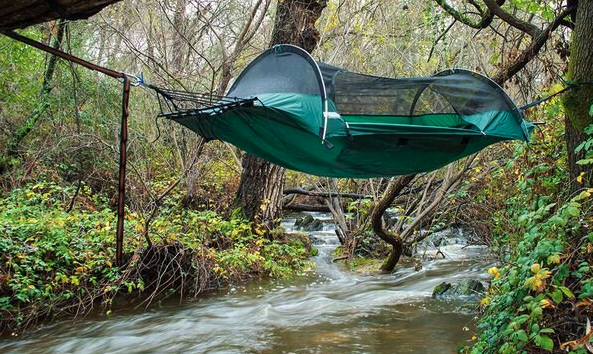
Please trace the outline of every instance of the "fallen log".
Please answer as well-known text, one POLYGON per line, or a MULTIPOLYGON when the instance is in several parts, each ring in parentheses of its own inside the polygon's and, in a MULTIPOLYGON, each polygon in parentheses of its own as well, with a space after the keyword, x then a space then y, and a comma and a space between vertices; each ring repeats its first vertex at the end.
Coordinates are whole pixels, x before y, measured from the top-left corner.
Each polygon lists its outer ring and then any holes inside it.
POLYGON ((286 195, 295 194, 317 197, 339 197, 355 199, 372 199, 372 197, 365 195, 353 193, 343 193, 321 192, 310 191, 300 188, 294 188, 290 189, 286 189, 283 193, 286 195))
POLYGON ((330 212, 329 208, 325 205, 317 205, 299 204, 294 203, 283 206, 283 210, 297 211, 299 212, 303 211, 318 212, 330 212))

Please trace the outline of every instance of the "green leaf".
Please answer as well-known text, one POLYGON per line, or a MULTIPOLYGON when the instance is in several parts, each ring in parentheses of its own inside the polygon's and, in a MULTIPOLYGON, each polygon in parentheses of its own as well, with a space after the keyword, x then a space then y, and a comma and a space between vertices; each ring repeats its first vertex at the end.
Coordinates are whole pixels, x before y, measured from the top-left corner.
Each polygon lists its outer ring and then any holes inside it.
POLYGON ((520 330, 516 332, 517 339, 518 339, 523 342, 527 342, 528 338, 528 337, 525 331, 524 330, 520 330))
POLYGON ((554 14, 551 8, 547 5, 546 5, 543 10, 542 13, 542 17, 548 21, 550 22, 553 21, 554 18, 554 14))
POLYGON ((560 289, 556 289, 553 293, 550 294, 551 299, 555 302, 558 303, 562 301, 563 299, 563 293, 560 289))
POLYGON ((567 224, 567 220, 566 219, 556 215, 552 216, 549 221, 554 224, 562 227, 566 225, 567 224))
POLYGON ((554 347, 554 344, 552 339, 546 335, 542 335, 540 339, 540 341, 539 346, 543 349, 550 351, 552 351, 554 347))
POLYGON ((528 6, 527 11, 534 14, 537 13, 540 8, 540 6, 539 4, 535 2, 531 2, 528 6))
POLYGON ((590 108, 589 114, 592 118, 593 116, 593 105, 591 105, 590 108))
POLYGON ((576 217, 580 215, 580 209, 574 206, 571 205, 567 207, 566 210, 569 216, 576 217))
POLYGON ((560 254, 556 253, 552 254, 553 255, 548 256, 547 260, 548 264, 556 264, 560 263, 560 254))
POLYGON ((576 163, 580 165, 582 165, 593 164, 593 159, 589 158, 585 159, 582 159, 577 161, 576 163))
POLYGON ((572 293, 570 289, 564 286, 560 286, 559 289, 560 290, 563 292, 566 297, 571 298, 571 299, 575 297, 573 293, 572 293))

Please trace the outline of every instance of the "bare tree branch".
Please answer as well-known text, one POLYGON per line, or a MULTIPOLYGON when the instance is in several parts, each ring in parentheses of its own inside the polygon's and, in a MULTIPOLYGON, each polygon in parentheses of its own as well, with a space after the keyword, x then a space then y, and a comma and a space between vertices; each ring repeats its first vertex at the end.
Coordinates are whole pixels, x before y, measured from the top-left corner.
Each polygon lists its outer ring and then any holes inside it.
POLYGON ((482 0, 491 12, 505 22, 514 27, 528 34, 532 37, 538 37, 541 33, 543 31, 536 26, 528 22, 522 20, 502 9, 497 3, 492 0, 482 0))
MULTIPOLYGON (((559 27, 564 19, 575 11, 575 8, 568 8, 564 10, 543 30, 538 29, 537 36, 533 37, 530 45, 518 55, 516 59, 498 72, 491 79, 500 85, 507 81, 529 63, 539 52, 551 35, 553 31, 559 27)), ((489 2, 490 0, 483 0, 489 2)))
POLYGON ((474 2, 469 2, 480 12, 480 16, 479 20, 473 20, 472 18, 468 17, 466 13, 459 11, 452 6, 445 0, 435 0, 440 7, 448 13, 456 20, 466 25, 476 29, 480 29, 487 28, 491 23, 494 17, 494 15, 487 9, 481 8, 478 4, 474 2))

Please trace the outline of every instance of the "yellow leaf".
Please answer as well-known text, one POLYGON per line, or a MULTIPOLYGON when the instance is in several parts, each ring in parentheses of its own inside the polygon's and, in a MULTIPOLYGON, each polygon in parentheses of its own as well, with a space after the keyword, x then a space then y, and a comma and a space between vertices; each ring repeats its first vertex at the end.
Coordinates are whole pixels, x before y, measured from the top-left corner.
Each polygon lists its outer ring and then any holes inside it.
POLYGON ((487 273, 493 277, 495 279, 499 279, 500 277, 500 273, 497 267, 490 267, 492 268, 488 269, 487 273))
POLYGON ((531 266, 531 272, 535 274, 536 274, 540 271, 541 267, 538 263, 536 263, 531 266))
POLYGON ((590 307, 593 303, 590 299, 586 298, 577 303, 576 305, 577 309, 579 307, 590 307))
POLYGON ((553 302, 548 299, 542 299, 540 302, 540 306, 543 308, 555 308, 553 302))

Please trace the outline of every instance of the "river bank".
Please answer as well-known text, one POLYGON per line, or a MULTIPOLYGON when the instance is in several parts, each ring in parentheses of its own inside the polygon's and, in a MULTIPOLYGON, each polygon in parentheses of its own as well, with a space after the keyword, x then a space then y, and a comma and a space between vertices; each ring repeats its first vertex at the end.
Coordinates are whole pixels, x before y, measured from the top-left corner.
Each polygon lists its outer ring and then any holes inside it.
POLYGON ((16 336, 25 330, 55 319, 85 316, 92 311, 107 314, 122 308, 113 304, 123 298, 129 305, 142 308, 171 296, 177 298, 192 298, 205 291, 219 288, 255 277, 283 277, 299 273, 311 266, 307 238, 289 237, 280 233, 269 239, 254 233, 250 224, 236 219, 226 220, 212 211, 193 211, 182 208, 174 197, 167 199, 151 225, 151 245, 146 244, 146 217, 128 211, 126 219, 126 239, 124 252, 127 264, 120 268, 113 266, 115 217, 106 200, 102 199, 85 186, 78 194, 74 194, 76 186, 66 187, 51 183, 41 183, 14 190, 0 201, 0 334, 16 336), (75 205, 70 206, 72 194, 77 195, 75 205))
MULTIPOLYGON (((56 352, 95 353, 116 352, 122 350, 133 353, 148 352, 270 353, 296 352, 303 353, 352 352, 377 353, 432 353, 436 352, 454 353, 458 345, 470 342, 476 313, 464 305, 465 300, 440 300, 431 297, 433 287, 445 279, 452 282, 469 278, 486 279, 485 270, 488 266, 483 247, 446 246, 442 249, 450 257, 425 261, 422 271, 415 270, 412 264, 404 264, 393 274, 364 275, 350 272, 346 266, 332 261, 332 254, 338 242, 331 224, 325 222, 323 230, 311 232, 317 242, 318 256, 314 257, 315 269, 293 279, 260 280, 201 295, 197 299, 183 302, 166 302, 147 311, 135 310, 57 323, 26 335, 23 339, 0 342, 0 351, 10 353, 56 352)), ((283 224, 288 228, 294 224, 294 219, 287 219, 283 224)), ((317 218, 328 218, 318 214, 317 218)))

